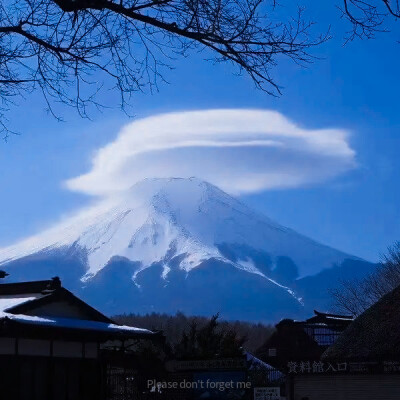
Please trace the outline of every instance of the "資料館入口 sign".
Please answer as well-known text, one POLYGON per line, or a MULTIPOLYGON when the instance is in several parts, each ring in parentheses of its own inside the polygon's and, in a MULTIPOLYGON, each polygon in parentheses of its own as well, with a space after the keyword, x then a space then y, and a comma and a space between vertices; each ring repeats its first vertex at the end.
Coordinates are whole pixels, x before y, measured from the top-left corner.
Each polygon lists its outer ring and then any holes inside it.
POLYGON ((280 400, 280 388, 278 387, 258 387, 254 388, 254 400, 280 400))

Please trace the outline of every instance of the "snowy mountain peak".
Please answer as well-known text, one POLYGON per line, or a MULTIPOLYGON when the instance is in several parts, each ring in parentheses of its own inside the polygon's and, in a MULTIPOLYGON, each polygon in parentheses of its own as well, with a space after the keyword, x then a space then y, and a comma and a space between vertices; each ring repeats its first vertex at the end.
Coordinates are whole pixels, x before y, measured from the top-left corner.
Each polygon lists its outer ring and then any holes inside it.
POLYGON ((150 206, 160 209, 170 206, 172 209, 184 211, 190 209, 197 209, 204 203, 208 201, 214 201, 233 208, 247 209, 247 212, 251 212, 244 205, 215 186, 207 182, 194 177, 189 178, 149 178, 137 183, 128 191, 124 194, 125 201, 127 206, 135 206, 146 203, 150 206))
POLYGON ((0 250, 0 264, 38 253, 43 253, 74 248, 84 255, 87 270, 81 280, 89 281, 116 257, 128 260, 135 265, 133 280, 142 271, 156 264, 162 266, 162 278, 166 280, 173 269, 189 272, 209 260, 218 260, 244 271, 264 277, 279 285, 286 287, 274 279, 274 272, 283 256, 297 268, 296 276, 310 275, 350 257, 345 254, 320 244, 276 223, 254 211, 210 183, 194 178, 171 178, 167 179, 146 179, 136 184, 120 197, 105 201, 70 218, 42 233, 12 246, 0 250))

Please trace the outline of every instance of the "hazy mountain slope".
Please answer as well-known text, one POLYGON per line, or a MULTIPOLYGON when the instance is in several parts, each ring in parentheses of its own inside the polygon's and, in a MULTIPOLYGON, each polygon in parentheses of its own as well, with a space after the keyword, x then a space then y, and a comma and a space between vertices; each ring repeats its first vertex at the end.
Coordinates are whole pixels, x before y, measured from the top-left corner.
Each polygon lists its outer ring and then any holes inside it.
POLYGON ((193 179, 149 179, 136 184, 129 193, 86 210, 51 229, 8 248, 0 249, 0 262, 11 274, 12 280, 47 278, 51 275, 59 275, 73 289, 100 308, 109 313, 157 311, 162 312, 174 312, 179 309, 192 314, 224 313, 226 318, 242 318, 254 320, 274 320, 282 316, 297 316, 312 306, 307 303, 307 291, 295 283, 298 277, 310 276, 347 260, 351 263, 358 259, 314 241, 274 222, 254 211, 209 183, 193 179))

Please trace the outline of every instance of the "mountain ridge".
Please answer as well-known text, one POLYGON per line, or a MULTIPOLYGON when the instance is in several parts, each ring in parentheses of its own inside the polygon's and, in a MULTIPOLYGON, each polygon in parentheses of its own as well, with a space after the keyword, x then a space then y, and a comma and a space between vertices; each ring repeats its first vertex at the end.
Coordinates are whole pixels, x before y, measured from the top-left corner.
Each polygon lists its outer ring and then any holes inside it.
MULTIPOLYGON (((255 211, 211 184, 196 178, 165 178, 161 179, 148 179, 137 183, 127 192, 99 204, 40 234, 9 247, 0 249, 0 265, 4 265, 11 274, 10 280, 22 275, 39 277, 41 273, 53 271, 58 275, 64 275, 73 287, 101 308, 109 303, 109 311, 115 313, 127 311, 122 299, 116 301, 111 298, 119 296, 110 289, 123 293, 145 311, 152 311, 150 301, 165 309, 156 311, 178 311, 171 308, 179 305, 174 296, 182 301, 190 300, 192 295, 188 289, 205 292, 233 316, 240 311, 240 304, 230 295, 233 290, 250 299, 249 303, 254 305, 267 304, 273 299, 282 303, 282 309, 291 308, 293 315, 308 308, 307 295, 296 293, 296 282, 308 276, 312 276, 349 260, 363 264, 363 260, 321 244, 277 223, 269 218, 255 211), (59 268, 47 269, 31 260, 41 260, 46 266, 51 258, 59 268), (157 292, 151 286, 158 287, 158 300, 152 295, 157 292), (210 292, 207 286, 212 287, 219 297, 210 292), (29 274, 25 263, 30 261, 29 274), (18 266, 25 265, 17 274, 18 266), (229 302, 236 305, 232 311, 229 302), (68 258, 74 261, 65 263, 68 258), (180 297, 179 292, 187 294, 180 297)), ((191 313, 208 308, 200 298, 192 301, 194 309, 182 310, 191 313)), ((253 313, 255 319, 259 313, 253 313)))

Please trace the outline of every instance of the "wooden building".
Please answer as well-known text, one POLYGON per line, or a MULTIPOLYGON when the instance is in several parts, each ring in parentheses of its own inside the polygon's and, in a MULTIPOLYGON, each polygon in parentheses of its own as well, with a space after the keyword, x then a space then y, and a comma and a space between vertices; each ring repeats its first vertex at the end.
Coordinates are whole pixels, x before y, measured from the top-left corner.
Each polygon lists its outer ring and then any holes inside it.
POLYGON ((400 400, 400 286, 380 300, 351 323, 334 344, 325 351, 320 360, 309 364, 305 361, 301 364, 291 364, 292 370, 291 378, 292 390, 289 400, 400 400))
POLYGON ((148 330, 119 325, 78 298, 62 286, 58 277, 50 280, 18 283, 0 284, 0 398, 8 400, 98 400, 114 399, 107 386, 109 378, 108 372, 116 364, 116 371, 123 363, 125 344, 143 340, 160 341, 160 334, 148 330))
POLYGON ((328 347, 333 344, 352 321, 353 317, 347 316, 323 313, 318 311, 314 311, 314 316, 304 321, 297 321, 285 319, 276 325, 276 330, 261 348, 257 352, 258 357, 277 368, 286 369, 288 362, 292 361, 311 360, 315 360, 319 359, 328 347))

